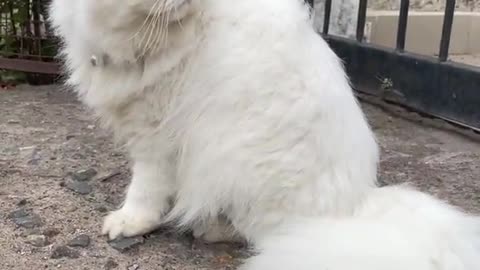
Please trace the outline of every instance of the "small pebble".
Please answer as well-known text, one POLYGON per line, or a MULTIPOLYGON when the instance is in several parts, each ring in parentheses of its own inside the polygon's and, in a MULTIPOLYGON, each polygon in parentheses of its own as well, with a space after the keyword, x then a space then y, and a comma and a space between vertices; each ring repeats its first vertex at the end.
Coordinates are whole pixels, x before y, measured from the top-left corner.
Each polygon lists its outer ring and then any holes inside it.
POLYGON ((130 266, 126 269, 131 270, 136 270, 140 268, 141 267, 137 264, 134 264, 130 266))
POLYGON ((78 207, 74 205, 72 206, 67 207, 66 206, 65 211, 70 213, 74 212, 78 210, 78 207))
POLYGON ((108 210, 107 207, 100 205, 102 206, 98 206, 94 209, 97 211, 101 213, 105 213, 109 211, 108 210))
POLYGON ((117 262, 115 262, 113 258, 108 258, 107 262, 105 263, 104 268, 106 270, 110 270, 115 269, 119 266, 117 262))
POLYGON ((126 238, 117 239, 109 242, 110 246, 118 251, 123 252, 125 252, 140 245, 144 243, 144 238, 141 236, 138 237, 126 238))
POLYGON ((28 200, 26 199, 21 199, 17 204, 17 206, 25 206, 28 202, 28 200))
POLYGON ((27 238, 27 243, 31 244, 32 246, 39 247, 44 247, 48 245, 49 245, 49 243, 46 236, 44 235, 28 235, 27 238))
POLYGON ((80 256, 79 252, 75 250, 69 248, 65 246, 59 246, 55 248, 54 249, 51 256, 52 259, 68 258, 72 259, 79 258, 80 256))
POLYGON ((15 218, 24 217, 29 215, 30 213, 26 210, 22 208, 23 209, 19 209, 14 211, 9 214, 8 213, 8 218, 12 219, 15 218))
POLYGON ((35 146, 27 146, 23 147, 20 147, 19 150, 22 151, 31 151, 35 149, 37 147, 35 146))
POLYGON ((86 195, 92 192, 93 190, 93 188, 86 182, 70 181, 72 182, 69 182, 65 183, 65 187, 72 191, 82 195, 86 195))
POLYGON ((29 165, 38 165, 40 160, 41 160, 40 151, 37 149, 34 150, 28 162, 26 163, 29 165))
POLYGON ((72 158, 78 160, 82 160, 86 159, 85 155, 78 153, 74 153, 72 156, 72 158))
POLYGON ((41 226, 42 224, 41 218, 36 214, 30 212, 24 209, 19 209, 12 212, 8 215, 9 220, 10 219, 18 226, 30 229, 41 226))
POLYGON ((73 180, 82 182, 89 181, 94 178, 97 174, 97 171, 95 169, 91 168, 90 169, 82 170, 72 173, 72 178, 73 180))
POLYGON ((11 119, 6 122, 9 124, 19 124, 20 122, 20 121, 12 119, 11 119))
POLYGON ((85 234, 81 234, 83 235, 79 235, 70 241, 67 245, 71 247, 88 247, 90 244, 91 240, 89 236, 85 234))

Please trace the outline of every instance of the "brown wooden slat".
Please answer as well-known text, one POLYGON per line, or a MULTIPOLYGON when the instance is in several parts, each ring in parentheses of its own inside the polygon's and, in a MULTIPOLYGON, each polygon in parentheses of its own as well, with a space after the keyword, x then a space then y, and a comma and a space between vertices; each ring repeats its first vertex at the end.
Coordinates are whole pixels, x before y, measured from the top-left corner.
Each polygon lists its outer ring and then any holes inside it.
POLYGON ((31 60, 19 59, 0 58, 0 69, 14 70, 24 72, 32 73, 51 74, 55 75, 60 74, 60 65, 56 63, 50 62, 44 62, 31 60))

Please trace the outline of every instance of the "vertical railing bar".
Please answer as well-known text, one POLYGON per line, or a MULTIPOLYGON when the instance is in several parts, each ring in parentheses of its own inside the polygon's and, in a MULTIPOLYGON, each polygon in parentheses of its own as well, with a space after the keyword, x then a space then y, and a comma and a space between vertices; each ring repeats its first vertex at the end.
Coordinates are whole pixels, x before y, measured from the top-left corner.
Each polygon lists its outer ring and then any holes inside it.
POLYGON ((330 19, 331 15, 331 10, 332 0, 325 0, 324 13, 323 33, 325 35, 327 35, 329 32, 330 19))
POLYGON ((364 31, 366 22, 367 4, 367 0, 360 0, 358 14, 357 25, 356 38, 358 42, 362 42, 364 37, 364 31))
POLYGON ((408 20, 409 6, 409 0, 401 0, 400 11, 398 23, 397 36, 396 45, 396 49, 400 51, 404 51, 405 47, 408 20))
POLYGON ((456 3, 456 0, 447 0, 445 10, 443 26, 441 41, 440 43, 439 60, 443 62, 447 61, 449 54, 450 39, 451 37, 453 23, 456 3))

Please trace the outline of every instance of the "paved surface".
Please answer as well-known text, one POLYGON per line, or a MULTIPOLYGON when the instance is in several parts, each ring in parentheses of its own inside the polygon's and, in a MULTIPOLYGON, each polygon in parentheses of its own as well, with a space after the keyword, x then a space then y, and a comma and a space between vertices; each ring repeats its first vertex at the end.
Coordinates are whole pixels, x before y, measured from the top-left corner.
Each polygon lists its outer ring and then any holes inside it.
POLYGON ((452 55, 450 56, 450 60, 453 61, 471 65, 475 66, 480 67, 480 54, 475 54, 473 55, 452 55))
MULTIPOLYGON (((119 202, 129 177, 128 165, 121 149, 112 144, 110 134, 100 129, 90 115, 70 94, 51 87, 39 87, 35 88, 23 86, 16 89, 0 90, 0 269, 28 270, 33 269, 122 269, 137 270, 186 269, 233 269, 246 254, 241 248, 227 245, 208 246, 195 242, 187 235, 181 236, 167 230, 157 232, 145 238, 139 238, 127 243, 107 243, 106 238, 98 236, 103 215, 119 202)), ((415 115, 398 109, 393 109, 394 114, 388 114, 376 107, 364 104, 364 108, 383 148, 380 177, 384 183, 412 182, 424 190, 435 194, 471 212, 480 213, 480 141, 433 127, 430 122, 415 115)))

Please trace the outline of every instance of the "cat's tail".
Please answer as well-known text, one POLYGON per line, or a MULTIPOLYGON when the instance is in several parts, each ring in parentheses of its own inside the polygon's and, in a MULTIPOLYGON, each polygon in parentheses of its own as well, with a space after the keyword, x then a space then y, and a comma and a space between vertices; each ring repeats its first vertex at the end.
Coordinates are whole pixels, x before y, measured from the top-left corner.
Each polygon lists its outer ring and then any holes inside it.
POLYGON ((360 207, 354 216, 345 218, 317 218, 298 220, 270 234, 258 242, 259 255, 250 258, 241 269, 246 270, 404 270, 480 270, 480 218, 468 215, 430 196, 406 187, 386 187, 374 190, 360 207))

